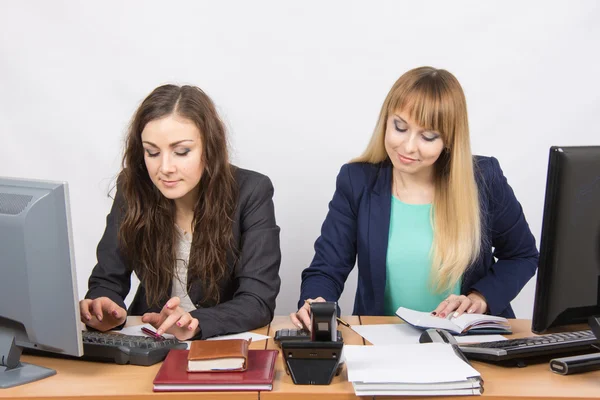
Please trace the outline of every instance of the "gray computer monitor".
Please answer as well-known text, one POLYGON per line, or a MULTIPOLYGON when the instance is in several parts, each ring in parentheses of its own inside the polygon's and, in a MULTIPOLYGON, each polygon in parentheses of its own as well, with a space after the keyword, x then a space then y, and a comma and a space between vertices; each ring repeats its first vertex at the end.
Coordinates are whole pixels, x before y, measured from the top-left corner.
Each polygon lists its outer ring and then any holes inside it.
POLYGON ((76 356, 83 355, 80 318, 68 198, 68 188, 66 183, 0 177, 0 388, 10 387, 41 379, 55 374, 55 370, 20 362, 22 348, 27 347, 76 356))

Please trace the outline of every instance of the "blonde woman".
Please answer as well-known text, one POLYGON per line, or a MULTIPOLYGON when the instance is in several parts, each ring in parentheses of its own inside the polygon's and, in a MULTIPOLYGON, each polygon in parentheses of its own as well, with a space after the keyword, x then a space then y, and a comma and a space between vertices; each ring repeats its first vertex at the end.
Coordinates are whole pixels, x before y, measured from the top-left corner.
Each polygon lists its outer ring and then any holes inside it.
POLYGON ((470 144, 465 96, 457 79, 449 71, 423 66, 407 72, 397 80, 384 101, 371 141, 362 155, 342 167, 337 178, 336 189, 319 237, 315 244, 315 256, 310 266, 303 271, 299 310, 289 316, 296 325, 310 327, 309 304, 314 301, 337 301, 343 290, 345 281, 358 259, 359 276, 353 315, 392 315, 401 306, 431 313, 443 318, 452 313, 486 313, 514 318, 510 303, 536 271, 539 253, 521 207, 494 157, 472 156, 470 144))

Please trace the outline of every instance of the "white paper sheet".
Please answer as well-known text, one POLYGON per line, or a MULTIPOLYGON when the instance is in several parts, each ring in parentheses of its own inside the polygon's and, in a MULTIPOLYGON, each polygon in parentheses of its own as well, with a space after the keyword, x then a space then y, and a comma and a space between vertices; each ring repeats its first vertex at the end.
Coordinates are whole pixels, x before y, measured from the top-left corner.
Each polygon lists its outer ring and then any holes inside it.
POLYGON ((244 340, 252 339, 253 342, 268 339, 270 336, 248 332, 244 332, 242 333, 233 334, 227 335, 219 336, 206 339, 207 340, 217 340, 238 339, 246 339, 244 340))
POLYGON ((481 376, 476 370, 456 355, 452 346, 440 343, 430 343, 426 344, 413 344, 378 346, 367 346, 345 345, 344 351, 348 373, 348 381, 353 382, 376 383, 431 383, 434 390, 436 383, 465 381, 469 378, 481 376))
POLYGON ((419 342, 418 340, 423 331, 413 327, 408 324, 382 324, 378 325, 352 325, 350 328, 374 345, 414 344, 419 342))
MULTIPOLYGON (((350 328, 374 345, 418 344, 420 335, 425 331, 404 323, 402 324, 390 324, 368 325, 352 325, 350 328)), ((488 335, 477 335, 455 336, 458 343, 477 343, 490 342, 502 340, 506 340, 505 336, 494 334, 488 335)))

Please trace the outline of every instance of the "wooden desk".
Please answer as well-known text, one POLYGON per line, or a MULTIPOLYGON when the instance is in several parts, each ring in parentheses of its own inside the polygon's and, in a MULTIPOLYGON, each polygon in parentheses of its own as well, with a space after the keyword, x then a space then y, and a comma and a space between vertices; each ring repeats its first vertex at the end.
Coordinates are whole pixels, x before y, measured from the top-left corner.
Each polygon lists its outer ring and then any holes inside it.
MULTIPOLYGON (((527 400, 548 399, 600 399, 600 370, 577 375, 563 376, 551 372, 547 363, 532 365, 522 368, 506 368, 480 362, 472 362, 473 366, 481 375, 484 381, 484 390, 483 397, 495 399, 527 400)), ((514 333, 509 337, 516 338, 532 336, 530 320, 511 320, 511 325, 514 333)), ((362 325, 389 323, 402 323, 397 317, 360 317, 362 325)), ((447 397, 454 400, 458 397, 447 397)), ((585 330, 583 326, 577 328, 585 330)), ((376 397, 378 399, 387 397, 376 397)))
MULTIPOLYGON (((23 356, 22 361, 54 369, 58 371, 56 375, 31 383, 7 389, 0 389, 0 398, 39 399, 55 398, 73 400, 84 400, 119 399, 138 400, 154 395, 166 399, 174 399, 198 397, 199 393, 190 392, 186 393, 153 393, 152 388, 152 382, 160 367, 161 362, 150 367, 90 362, 43 357, 23 356)), ((258 400, 258 392, 206 392, 204 398, 258 400)), ((136 325, 141 324, 141 317, 129 317, 126 325, 136 325)), ((259 341, 251 344, 251 349, 264 349, 267 341, 259 341)), ((254 332, 267 335, 269 330, 268 326, 254 331, 254 332)))
MULTIPOLYGON (((153 396, 169 399, 198 397, 222 399, 291 399, 311 398, 334 399, 356 399, 352 386, 347 380, 347 374, 345 369, 327 386, 314 386, 294 385, 285 371, 281 353, 278 358, 273 391, 265 392, 228 392, 152 393, 152 382, 161 364, 149 367, 125 366, 39 357, 23 356, 24 361, 55 369, 59 372, 52 377, 18 387, 0 390, 0 398, 39 399, 59 398, 72 400, 121 399, 135 400, 153 396)), ((529 366, 525 368, 505 368, 474 361, 473 366, 481 373, 484 380, 484 397, 495 399, 528 400, 551 399, 600 399, 600 371, 570 376, 560 376, 549 371, 547 363, 529 366)), ((350 324, 364 324, 401 323, 397 317, 343 317, 350 324)), ((253 332, 274 336, 276 329, 293 327, 287 316, 277 316, 269 326, 253 332)), ((340 325, 345 344, 370 345, 352 330, 340 325)), ((531 336, 529 320, 515 320, 511 322, 515 333, 512 337, 531 336)), ((252 342, 251 349, 277 349, 273 340, 252 342)), ((127 323, 133 325, 140 323, 139 319, 131 318, 127 323)), ((458 397, 448 397, 454 400, 458 397)))

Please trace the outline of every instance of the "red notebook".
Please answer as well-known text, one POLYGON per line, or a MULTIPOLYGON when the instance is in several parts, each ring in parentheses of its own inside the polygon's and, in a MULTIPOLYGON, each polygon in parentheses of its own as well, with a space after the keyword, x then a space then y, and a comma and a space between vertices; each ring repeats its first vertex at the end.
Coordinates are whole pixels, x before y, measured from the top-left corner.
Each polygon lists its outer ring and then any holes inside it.
POLYGON ((188 356, 188 350, 171 350, 164 361, 153 382, 153 391, 158 392, 187 391, 268 391, 272 390, 275 363, 279 350, 248 350, 248 370, 241 372, 237 371, 227 372, 187 372, 188 356))

